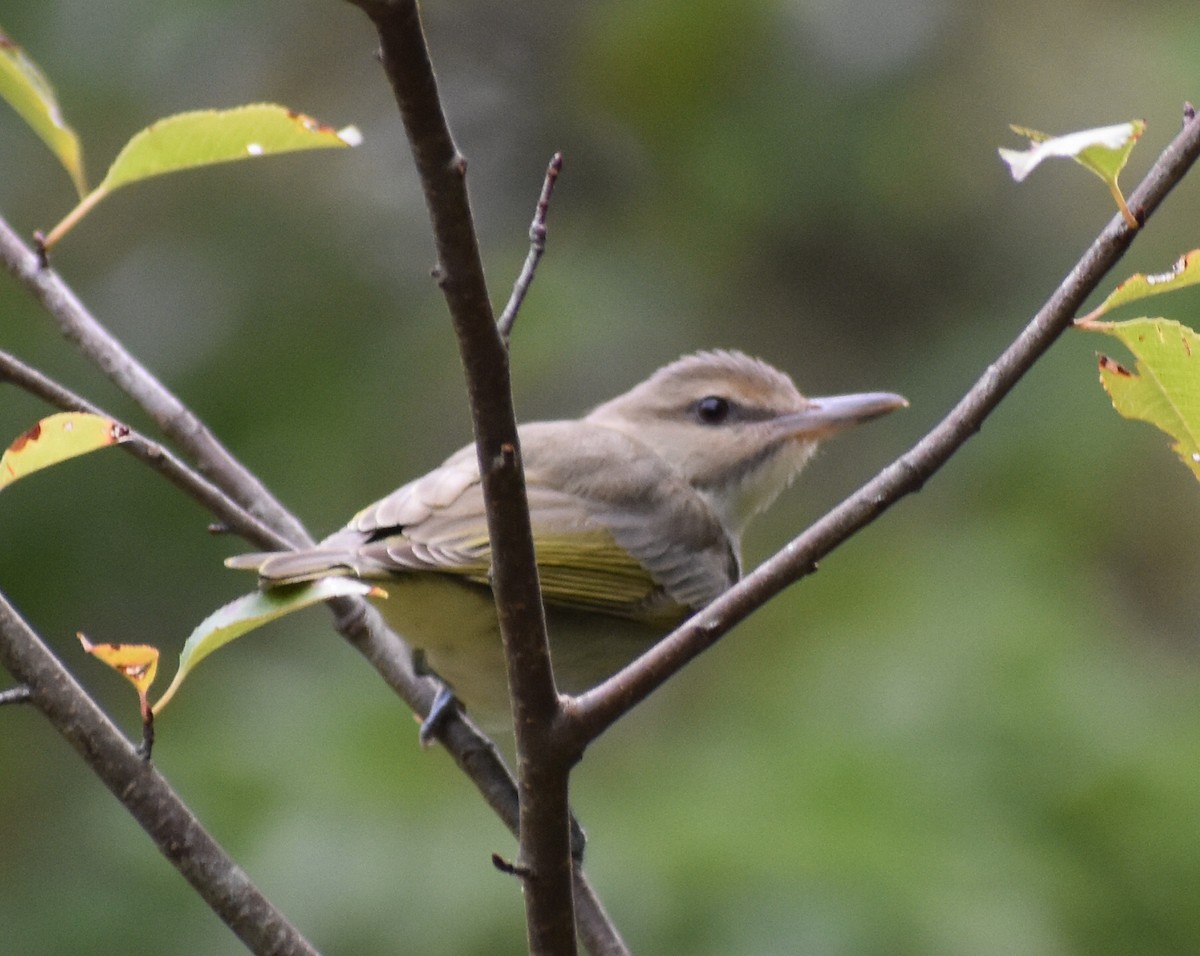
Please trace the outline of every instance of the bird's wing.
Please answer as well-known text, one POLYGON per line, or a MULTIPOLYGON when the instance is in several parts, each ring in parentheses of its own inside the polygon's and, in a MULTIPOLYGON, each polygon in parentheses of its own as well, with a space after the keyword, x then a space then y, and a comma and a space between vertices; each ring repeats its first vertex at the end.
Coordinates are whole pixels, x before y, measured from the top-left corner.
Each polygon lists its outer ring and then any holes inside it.
MULTIPOLYGON (((737 557, 721 526, 706 504, 662 461, 629 438, 610 430, 574 422, 527 425, 520 432, 542 595, 548 603, 670 625, 711 600, 738 578, 737 557), (580 441, 583 426, 598 432, 580 441), (574 446, 570 455, 561 453, 564 441, 574 446)), ((279 585, 337 573, 372 578, 417 571, 451 574, 487 585, 492 559, 474 446, 462 450, 443 465, 360 511, 346 527, 308 551, 238 557, 230 565, 257 568, 265 580, 279 585)))

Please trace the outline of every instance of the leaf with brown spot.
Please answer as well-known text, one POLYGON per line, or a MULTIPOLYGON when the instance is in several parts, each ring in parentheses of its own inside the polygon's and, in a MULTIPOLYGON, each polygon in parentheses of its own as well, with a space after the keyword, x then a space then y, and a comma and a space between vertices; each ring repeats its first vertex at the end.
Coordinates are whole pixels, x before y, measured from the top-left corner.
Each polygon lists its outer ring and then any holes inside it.
POLYGON ((0 458, 0 489, 31 473, 77 456, 127 440, 129 436, 129 428, 113 420, 81 411, 55 414, 42 419, 15 439, 0 458))
POLYGON ((1099 358, 1100 380, 1118 413, 1125 417, 1150 422, 1173 438, 1172 449, 1200 480, 1200 350, 1200 337, 1190 328, 1163 318, 1140 318, 1120 323, 1090 321, 1079 328, 1109 335, 1119 340, 1134 354, 1136 360, 1133 371, 1103 354, 1099 358))
POLYGON ((81 631, 77 636, 85 652, 93 656, 119 673, 132 683, 138 695, 139 708, 143 724, 143 740, 144 754, 148 759, 153 740, 153 715, 148 698, 148 692, 156 677, 159 652, 153 645, 112 643, 93 644, 81 631))

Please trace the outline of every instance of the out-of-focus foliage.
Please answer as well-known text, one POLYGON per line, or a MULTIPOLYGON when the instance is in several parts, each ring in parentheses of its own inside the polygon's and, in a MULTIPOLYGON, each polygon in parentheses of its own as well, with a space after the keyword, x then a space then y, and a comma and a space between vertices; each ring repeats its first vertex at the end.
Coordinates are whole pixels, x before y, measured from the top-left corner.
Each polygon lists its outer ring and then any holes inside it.
POLYGON ((59 160, 82 196, 87 190, 81 148, 76 134, 64 120, 52 86, 41 70, 13 39, 5 35, 0 28, 0 98, 14 109, 59 160))
MULTIPOLYGON (((1111 954, 1189 952, 1200 948, 1200 702, 1196 634, 1200 509, 1194 480, 1162 453, 1161 437, 1118 420, 1094 383, 1096 337, 1070 332, 946 471, 728 638, 593 749, 576 774, 575 804, 589 831, 591 876, 637 953, 1111 954)), ((1016 188, 994 151, 1014 117, 1043 129, 1078 129, 1142 115, 1149 125, 1124 177, 1133 184, 1172 134, 1194 85, 1200 33, 1184 0, 1152 0, 1136 10, 1082 3, 790 2, 467 3, 424 5, 448 112, 465 155, 494 295, 504 296, 528 246, 525 233, 548 156, 560 148, 567 159, 551 211, 549 248, 513 338, 517 406, 524 418, 576 414, 695 347, 733 346, 764 355, 814 393, 884 388, 906 393, 913 408, 834 442, 747 541, 751 564, 909 445, 945 411, 1029 317, 1113 211, 1088 177, 1064 163, 1016 188)), ((269 99, 362 128, 363 147, 162 178, 104 207, 53 259, 90 307, 320 534, 462 444, 469 433, 455 348, 434 281, 426 217, 366 20, 346 3, 10 3, 3 24, 47 71, 90 156, 115 155, 130 131, 171 112, 269 99)), ((213 657, 157 724, 156 760, 209 827, 321 948, 344 955, 518 953, 523 946, 519 889, 488 862, 513 844, 442 754, 418 750, 415 723, 314 609, 213 657)), ((68 461, 0 496, 0 585, 136 737, 127 691, 84 660, 73 637, 163 643, 245 588, 221 562, 239 543, 206 534, 207 515, 126 455, 68 461)), ((238 952, 236 943, 30 708, 0 711, 0 925, 13 952, 238 952)), ((59 220, 75 195, 40 143, 11 118, 0 123, 0 211, 26 234, 59 220)), ((0 279, 0 342, 141 428, 141 415, 65 345, 26 294, 0 279)), ((1200 180, 1186 182, 1139 238, 1121 273, 1153 271, 1196 243, 1200 180)), ((0 434, 14 435, 47 412, 33 398, 3 389, 0 434)), ((1196 327, 1197 294, 1183 291, 1168 312, 1196 327)))

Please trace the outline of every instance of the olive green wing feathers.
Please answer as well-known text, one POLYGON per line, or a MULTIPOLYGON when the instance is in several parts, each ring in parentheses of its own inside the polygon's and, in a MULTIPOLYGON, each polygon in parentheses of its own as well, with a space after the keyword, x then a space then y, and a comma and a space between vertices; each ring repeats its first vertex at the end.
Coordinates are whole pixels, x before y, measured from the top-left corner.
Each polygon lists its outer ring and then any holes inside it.
MULTIPOLYGON (((671 626, 724 591, 738 576, 737 554, 706 503, 663 462, 627 437, 607 429, 575 422, 527 425, 520 432, 541 589, 547 603, 671 626), (581 427, 597 432, 579 443, 581 427), (565 454, 564 442, 581 445, 565 454)), ((341 573, 371 579, 413 572, 448 573, 486 586, 490 577, 491 553, 474 447, 467 447, 438 468, 359 512, 346 527, 306 552, 238 556, 229 566, 256 569, 268 584, 283 584, 341 573)))

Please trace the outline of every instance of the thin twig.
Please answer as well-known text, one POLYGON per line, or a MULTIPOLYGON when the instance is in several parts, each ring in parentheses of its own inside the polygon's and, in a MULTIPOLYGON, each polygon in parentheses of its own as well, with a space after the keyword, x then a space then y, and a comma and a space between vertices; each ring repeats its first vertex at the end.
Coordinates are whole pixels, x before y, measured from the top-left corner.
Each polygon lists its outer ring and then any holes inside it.
POLYGON ((266 899, 239 866, 207 832, 158 771, 144 760, 0 593, 0 663, 30 689, 31 700, 145 830, 163 854, 217 914, 253 953, 274 956, 316 956, 317 951, 285 916, 266 899))
POLYGON ((546 222, 549 205, 558 176, 561 171, 563 162, 561 153, 555 153, 548 166, 543 185, 529 232, 530 248, 507 304, 496 323, 502 339, 507 343, 521 307, 535 276, 536 270, 546 248, 547 227, 546 222))
MULTIPOLYGON (((288 541, 159 444, 150 440, 135 430, 129 428, 127 439, 119 446, 153 468, 221 520, 228 529, 263 549, 280 549, 290 547, 288 541)), ((8 382, 65 411, 82 411, 112 419, 111 415, 5 351, 0 350, 0 382, 8 382)))
MULTIPOLYGON (((597 687, 568 703, 564 732, 575 737, 569 745, 578 747, 593 739, 692 659, 776 594, 815 569, 817 562, 903 497, 918 490, 978 430, 986 417, 1072 322, 1078 308, 1139 235, 1118 215, 1111 221, 1024 330, 980 378, 951 412, 909 451, 796 538, 739 583, 626 668, 597 687)), ((1200 123, 1193 115, 1162 154, 1129 200, 1138 221, 1144 223, 1200 155, 1200 123)))

